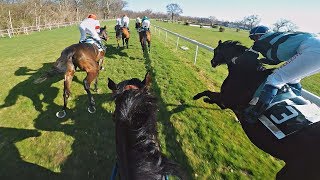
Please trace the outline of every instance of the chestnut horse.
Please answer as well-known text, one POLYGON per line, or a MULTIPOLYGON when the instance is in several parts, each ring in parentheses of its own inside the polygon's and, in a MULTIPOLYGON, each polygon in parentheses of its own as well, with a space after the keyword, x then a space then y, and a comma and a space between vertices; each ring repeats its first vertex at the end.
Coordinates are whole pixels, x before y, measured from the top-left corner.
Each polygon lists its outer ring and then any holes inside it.
MULTIPOLYGON (((64 105, 61 111, 57 112, 56 115, 59 119, 65 117, 66 113, 67 105, 67 101, 71 93, 70 89, 72 80, 77 68, 83 71, 86 71, 87 75, 83 81, 84 88, 88 95, 89 101, 88 111, 91 113, 95 113, 95 102, 90 91, 90 87, 91 83, 95 80, 94 91, 97 91, 98 78, 99 72, 102 67, 102 65, 105 53, 105 50, 99 50, 98 46, 94 44, 84 43, 77 43, 79 44, 74 44, 66 48, 62 51, 60 56, 53 65, 51 69, 33 82, 36 84, 41 83, 47 79, 47 78, 55 76, 60 74, 64 74, 64 89, 63 91, 64 105)), ((106 27, 101 28, 100 35, 102 39, 107 40, 106 27)))
POLYGON ((147 48, 146 43, 148 43, 148 53, 150 53, 151 38, 151 34, 150 30, 141 30, 143 31, 139 31, 139 39, 141 44, 142 50, 144 53, 146 49, 147 48))
POLYGON ((115 27, 116 33, 117 44, 118 44, 117 48, 121 47, 120 46, 120 39, 122 39, 123 47, 125 46, 125 42, 126 44, 127 49, 129 45, 129 42, 130 34, 127 27, 120 27, 120 25, 116 25, 115 27))
POLYGON ((279 159, 283 160, 286 164, 277 174, 277 179, 320 179, 320 174, 318 171, 318 167, 320 160, 320 123, 318 122, 306 127, 301 130, 282 139, 277 139, 260 121, 254 124, 247 122, 244 115, 244 112, 258 87, 263 83, 272 70, 267 69, 261 70, 261 65, 258 59, 257 59, 259 55, 248 50, 247 48, 236 41, 229 41, 223 42, 219 41, 219 45, 214 50, 214 56, 211 62, 213 68, 221 64, 227 64, 229 73, 227 77, 222 84, 220 92, 213 92, 208 90, 200 93, 194 96, 194 99, 198 99, 205 96, 204 101, 208 103, 216 103, 221 109, 230 108, 235 113, 239 120, 243 129, 251 141, 251 142, 264 151, 279 159))
POLYGON ((116 106, 113 116, 115 124, 116 141, 117 163, 112 173, 111 180, 115 179, 118 173, 117 172, 119 168, 120 179, 125 180, 139 180, 143 179, 154 180, 161 180, 170 175, 174 175, 181 179, 187 179, 186 175, 179 165, 162 154, 158 138, 157 127, 157 114, 158 110, 156 97, 150 93, 149 89, 151 81, 150 73, 147 73, 143 82, 136 78, 123 81, 117 84, 109 78, 108 86, 112 91, 116 106))

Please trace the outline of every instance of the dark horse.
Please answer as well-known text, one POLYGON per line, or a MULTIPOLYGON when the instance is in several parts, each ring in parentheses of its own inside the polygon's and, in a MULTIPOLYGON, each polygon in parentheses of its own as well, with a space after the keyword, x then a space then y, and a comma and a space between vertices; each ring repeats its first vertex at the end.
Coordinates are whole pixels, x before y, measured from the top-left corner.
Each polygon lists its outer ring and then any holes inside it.
POLYGON ((146 43, 148 43, 148 52, 150 53, 151 36, 151 34, 150 30, 145 30, 147 31, 140 31, 139 34, 139 38, 142 48, 143 52, 145 51, 147 47, 146 48, 146 43))
POLYGON ((116 25, 115 27, 116 33, 117 44, 118 44, 117 48, 121 47, 120 46, 120 39, 122 39, 123 47, 125 46, 125 42, 126 44, 127 49, 129 45, 129 42, 130 34, 127 27, 120 27, 120 25, 116 25))
POLYGON ((253 124, 246 121, 244 117, 244 112, 259 85, 263 82, 272 71, 270 70, 258 70, 260 65, 258 59, 258 54, 248 51, 246 47, 241 45, 239 42, 231 41, 223 42, 219 41, 219 45, 214 49, 214 56, 211 62, 212 67, 215 67, 221 64, 227 64, 229 73, 227 77, 222 84, 220 93, 216 92, 206 91, 200 93, 193 97, 195 100, 205 96, 207 97, 203 100, 208 103, 215 103, 221 107, 222 109, 229 108, 236 114, 241 124, 243 129, 253 144, 254 143, 259 148, 275 157, 285 161, 286 165, 277 173, 277 179, 320 179, 320 174, 318 171, 318 167, 320 160, 320 123, 316 123, 296 133, 279 140, 260 122, 253 124))
MULTIPOLYGON (((102 67, 105 51, 99 51, 99 49, 96 45, 87 43, 77 43, 79 44, 74 44, 66 48, 62 51, 60 56, 53 65, 51 69, 33 82, 36 83, 40 83, 44 81, 48 78, 60 74, 64 74, 64 89, 63 91, 64 105, 61 111, 57 112, 56 114, 58 118, 62 118, 66 116, 67 100, 71 93, 70 87, 76 68, 78 68, 83 71, 86 71, 87 75, 83 82, 84 88, 88 95, 89 101, 88 112, 93 113, 96 111, 95 106, 95 102, 90 91, 90 86, 92 81, 95 80, 94 91, 97 91, 98 78, 99 72, 102 67)), ((100 35, 102 39, 107 40, 106 27, 101 28, 100 35)))
POLYGON ((186 179, 187 177, 178 164, 170 160, 161 153, 157 131, 157 110, 158 110, 156 97, 149 92, 151 78, 148 72, 142 82, 136 78, 123 81, 117 84, 109 78, 108 87, 112 90, 115 101, 116 107, 113 115, 116 129, 116 142, 117 162, 117 166, 119 169, 120 178, 123 180, 138 180, 142 179, 155 180, 160 180, 169 175, 174 175, 182 179, 186 179))

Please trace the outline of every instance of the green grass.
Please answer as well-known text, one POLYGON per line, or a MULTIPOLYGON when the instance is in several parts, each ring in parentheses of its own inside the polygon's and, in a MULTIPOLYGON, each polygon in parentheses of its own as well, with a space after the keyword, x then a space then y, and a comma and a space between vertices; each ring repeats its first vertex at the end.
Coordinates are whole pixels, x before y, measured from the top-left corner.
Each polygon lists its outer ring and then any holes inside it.
MULTIPOLYGON (((55 113, 61 109, 63 102, 62 94, 63 80, 59 77, 48 80, 42 84, 34 85, 33 81, 49 68, 64 48, 78 41, 79 33, 76 26, 19 36, 11 39, 7 38, 0 39, 1 78, 2 90, 0 94, 0 175, 1 179, 31 179, 104 179, 109 178, 115 161, 114 125, 112 119, 114 104, 109 97, 111 92, 107 87, 107 76, 117 82, 134 77, 142 79, 148 70, 152 75, 152 90, 159 100, 158 127, 162 150, 167 155, 181 164, 185 168, 192 179, 274 179, 276 173, 285 164, 260 150, 251 143, 236 120, 234 114, 229 110, 222 110, 215 105, 209 105, 201 101, 193 101, 192 97, 197 93, 208 88, 218 90, 226 76, 227 72, 224 66, 214 69, 210 67, 212 53, 205 50, 200 50, 196 65, 193 65, 194 55, 194 45, 181 41, 181 45, 189 46, 189 51, 175 50, 175 37, 169 36, 166 43, 163 35, 152 34, 151 54, 142 54, 137 35, 132 25, 129 49, 116 49, 115 35, 112 22, 107 22, 110 39, 107 44, 107 52, 105 60, 105 70, 100 73, 99 93, 94 93, 97 111, 94 115, 87 112, 87 97, 81 83, 86 74, 82 72, 76 72, 71 88, 72 96, 68 103, 69 110, 66 118, 60 120, 55 117, 55 113)), ((226 40, 234 37, 235 40, 245 40, 246 32, 238 34, 229 29, 225 34, 206 29, 196 28, 167 24, 168 28, 177 28, 177 32, 212 46, 220 39, 226 40)), ((165 27, 165 23, 156 22, 158 24, 165 27)))

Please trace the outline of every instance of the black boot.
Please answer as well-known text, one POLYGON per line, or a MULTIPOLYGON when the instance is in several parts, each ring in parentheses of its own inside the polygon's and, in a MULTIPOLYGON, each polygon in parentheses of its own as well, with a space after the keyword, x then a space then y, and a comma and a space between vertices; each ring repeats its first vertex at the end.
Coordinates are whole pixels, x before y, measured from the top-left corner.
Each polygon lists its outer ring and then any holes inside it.
POLYGON ((276 95, 278 90, 276 87, 269 85, 265 85, 259 97, 259 99, 256 105, 252 107, 247 108, 244 113, 245 113, 246 122, 253 123, 257 122, 258 119, 267 108, 272 101, 276 95))

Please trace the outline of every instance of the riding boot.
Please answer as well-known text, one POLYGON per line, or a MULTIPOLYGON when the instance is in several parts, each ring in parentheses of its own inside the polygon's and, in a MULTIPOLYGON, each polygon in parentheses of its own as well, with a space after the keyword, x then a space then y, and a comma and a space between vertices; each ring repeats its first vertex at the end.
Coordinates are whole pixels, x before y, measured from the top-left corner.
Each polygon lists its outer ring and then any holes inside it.
POLYGON ((275 97, 278 91, 279 90, 275 87, 270 85, 265 85, 259 97, 259 99, 256 105, 245 110, 245 118, 247 122, 252 123, 258 122, 257 121, 258 119, 267 108, 275 97))
POLYGON ((293 84, 288 84, 293 92, 298 96, 301 96, 302 86, 300 83, 295 83, 293 84))

